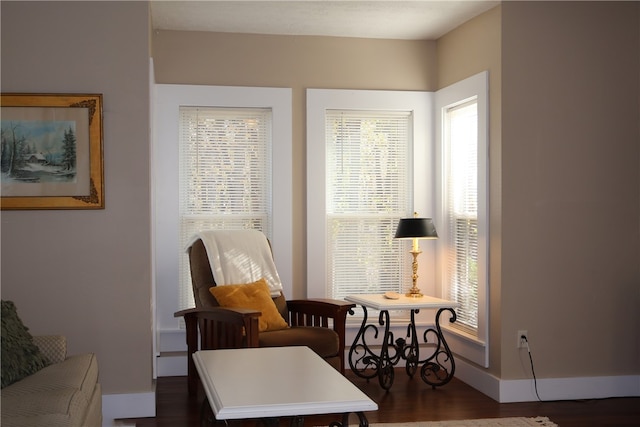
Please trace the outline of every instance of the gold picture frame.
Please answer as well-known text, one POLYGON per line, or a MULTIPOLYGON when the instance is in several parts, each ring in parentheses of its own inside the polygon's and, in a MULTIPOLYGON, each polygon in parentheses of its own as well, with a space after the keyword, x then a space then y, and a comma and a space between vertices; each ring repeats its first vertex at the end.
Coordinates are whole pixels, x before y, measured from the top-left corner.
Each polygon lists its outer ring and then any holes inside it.
POLYGON ((0 146, 0 169, 1 175, 0 206, 1 210, 32 209, 104 209, 103 147, 102 94, 40 94, 2 93, 0 103, 1 141, 0 146))

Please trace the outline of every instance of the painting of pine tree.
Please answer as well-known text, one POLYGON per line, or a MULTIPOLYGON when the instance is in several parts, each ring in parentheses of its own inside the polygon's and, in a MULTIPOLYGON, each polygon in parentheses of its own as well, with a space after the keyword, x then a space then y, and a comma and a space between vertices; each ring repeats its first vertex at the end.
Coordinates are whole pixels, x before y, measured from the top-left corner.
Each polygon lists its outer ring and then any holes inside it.
POLYGON ((76 146, 76 121, 52 121, 2 120, 0 130, 0 162, 1 178, 4 183, 20 183, 75 182, 77 169, 76 146))

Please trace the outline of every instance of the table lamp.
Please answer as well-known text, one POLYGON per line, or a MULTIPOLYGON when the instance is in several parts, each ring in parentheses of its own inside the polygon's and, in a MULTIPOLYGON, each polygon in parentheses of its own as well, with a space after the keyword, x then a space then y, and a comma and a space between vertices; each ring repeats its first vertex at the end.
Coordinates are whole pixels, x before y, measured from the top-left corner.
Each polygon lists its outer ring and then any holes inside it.
POLYGON ((431 218, 418 218, 415 212, 414 217, 400 219, 394 238, 399 239, 412 239, 412 250, 409 252, 413 255, 412 270, 412 276, 413 286, 406 295, 409 297, 422 297, 423 295, 417 286, 418 270, 418 265, 417 258, 420 253, 418 239, 437 239, 438 237, 435 227, 431 218))

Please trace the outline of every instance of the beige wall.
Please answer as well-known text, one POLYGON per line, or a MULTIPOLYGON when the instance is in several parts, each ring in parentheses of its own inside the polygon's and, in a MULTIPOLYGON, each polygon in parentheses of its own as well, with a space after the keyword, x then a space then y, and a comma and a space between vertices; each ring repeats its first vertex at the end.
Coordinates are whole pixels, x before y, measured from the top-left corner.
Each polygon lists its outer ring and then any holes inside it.
POLYGON ((638 207, 640 139, 638 119, 639 33, 638 4, 507 2, 448 33, 437 41, 438 89, 487 68, 490 72, 490 203, 491 219, 490 372, 503 379, 531 378, 527 353, 515 348, 516 330, 528 329, 539 378, 558 377, 618 375, 640 372, 638 304, 640 289, 638 222, 640 215, 638 207), (594 360, 607 360, 606 366, 594 360))
POLYGON ((306 203, 305 90, 311 88, 377 89, 398 90, 434 90, 436 84, 435 41, 408 41, 321 37, 272 36, 196 32, 158 31, 154 33, 153 52, 156 83, 246 86, 289 87, 293 89, 293 267, 293 298, 305 297, 306 290, 306 203))
POLYGON ((21 317, 33 334, 63 334, 68 337, 69 353, 96 352, 99 362, 101 383, 105 394, 148 392, 152 391, 152 359, 149 146, 149 37, 147 4, 143 2, 1 2, 2 92, 55 93, 102 93, 103 97, 105 210, 34 211, 1 211, 2 268, 1 272, 2 298, 15 301, 21 317))
POLYGON ((639 164, 640 136, 638 127, 640 55, 638 2, 504 2, 502 8, 502 203, 501 364, 501 378, 528 378, 528 358, 514 349, 517 329, 528 329, 537 374, 541 377, 561 377, 638 374, 640 370, 639 334, 640 310, 639 164))
POLYGON ((500 311, 501 301, 500 297, 501 281, 501 200, 502 196, 501 137, 501 18, 501 7, 498 6, 459 27, 437 40, 438 90, 485 70, 489 71, 489 138, 490 156, 489 160, 490 254, 489 284, 490 290, 490 334, 489 371, 499 377, 500 371, 501 326, 500 311))

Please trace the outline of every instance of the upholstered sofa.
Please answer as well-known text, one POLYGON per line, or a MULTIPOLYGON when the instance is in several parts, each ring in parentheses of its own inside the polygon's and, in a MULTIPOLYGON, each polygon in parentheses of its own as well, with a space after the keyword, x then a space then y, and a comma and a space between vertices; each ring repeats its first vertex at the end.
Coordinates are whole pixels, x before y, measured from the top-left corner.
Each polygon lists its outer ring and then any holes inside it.
POLYGON ((1 404, 1 426, 6 427, 100 427, 102 423, 102 400, 100 384, 98 382, 98 366, 96 356, 91 353, 67 356, 66 340, 64 336, 30 336, 17 317, 12 320, 12 302, 2 301, 2 377, 1 404))

